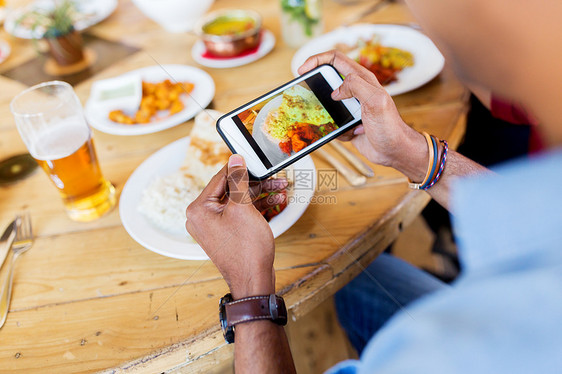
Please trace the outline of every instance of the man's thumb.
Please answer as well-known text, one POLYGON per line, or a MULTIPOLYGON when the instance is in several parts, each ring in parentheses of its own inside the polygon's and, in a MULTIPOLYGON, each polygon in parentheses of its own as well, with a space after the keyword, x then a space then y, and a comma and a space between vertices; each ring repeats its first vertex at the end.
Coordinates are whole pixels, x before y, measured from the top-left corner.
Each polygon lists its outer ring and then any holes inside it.
POLYGON ((227 178, 229 190, 229 199, 236 203, 251 203, 251 198, 248 189, 248 174, 243 157, 235 153, 234 155, 230 156, 228 164, 228 176, 227 178))

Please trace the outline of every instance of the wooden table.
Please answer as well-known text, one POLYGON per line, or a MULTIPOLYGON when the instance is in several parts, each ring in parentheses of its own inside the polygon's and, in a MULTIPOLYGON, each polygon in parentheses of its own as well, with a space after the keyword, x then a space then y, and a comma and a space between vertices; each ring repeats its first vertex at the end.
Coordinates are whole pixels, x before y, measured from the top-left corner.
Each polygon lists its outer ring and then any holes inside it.
MULTIPOLYGON (((18 261, 12 301, 6 325, 0 330, 0 372, 89 372, 105 370, 116 372, 207 371, 212 364, 232 355, 231 347, 226 348, 218 323, 218 300, 228 289, 211 261, 181 261, 161 256, 143 248, 126 233, 119 219, 118 209, 92 223, 75 223, 67 218, 58 194, 39 170, 31 177, 15 185, 0 188, 0 224, 2 228, 22 209, 30 209, 37 238, 33 248, 18 261)), ((348 282, 382 251, 421 210, 429 200, 427 193, 408 190, 404 176, 390 169, 374 166, 376 176, 359 188, 352 188, 340 177, 337 191, 321 190, 316 195, 336 197, 333 204, 313 204, 293 227, 277 239, 275 264, 278 290, 285 298, 293 320, 304 315, 348 282)), ((82 101, 86 101, 93 80, 112 76, 157 62, 196 65, 189 54, 196 37, 189 34, 169 34, 145 17, 128 1, 120 1, 117 11, 105 21, 89 30, 94 35, 140 47, 141 51, 113 65, 75 88, 82 101)), ((201 67, 215 79, 216 93, 213 104, 217 110, 227 111, 292 78, 289 66, 294 50, 284 45, 280 31, 278 1, 235 1, 218 0, 213 8, 231 7, 256 8, 263 15, 265 25, 277 38, 276 48, 263 59, 246 66, 223 70, 201 67)), ((463 134, 466 105, 466 92, 447 67, 440 76, 422 88, 394 98, 407 124, 446 139, 456 148, 463 134)), ((174 128, 151 135, 124 137, 95 132, 96 145, 103 171, 120 192, 128 178, 146 157, 174 140, 188 135, 192 125, 191 121, 174 128)), ((0 159, 26 151, 9 111, 9 101, 26 86, 0 75, 0 159)), ((342 6, 331 0, 325 0, 326 30, 330 30, 360 14, 369 4, 342 6)), ((32 57, 35 53, 30 42, 14 39, 2 31, 1 36, 12 41, 13 54, 0 68, 2 72, 32 57)), ((392 5, 363 20, 378 23, 407 22, 413 20, 402 5, 392 5)), ((318 169, 328 168, 321 158, 312 155, 318 169)))

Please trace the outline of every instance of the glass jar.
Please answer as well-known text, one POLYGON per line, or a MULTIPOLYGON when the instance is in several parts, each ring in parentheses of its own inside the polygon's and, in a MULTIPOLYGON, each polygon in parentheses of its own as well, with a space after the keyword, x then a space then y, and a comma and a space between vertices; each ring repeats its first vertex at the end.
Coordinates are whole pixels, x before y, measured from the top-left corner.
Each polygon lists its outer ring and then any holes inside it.
POLYGON ((322 14, 322 4, 321 0, 281 0, 281 25, 283 38, 286 44, 294 48, 298 48, 310 40, 322 34, 323 29, 322 14))

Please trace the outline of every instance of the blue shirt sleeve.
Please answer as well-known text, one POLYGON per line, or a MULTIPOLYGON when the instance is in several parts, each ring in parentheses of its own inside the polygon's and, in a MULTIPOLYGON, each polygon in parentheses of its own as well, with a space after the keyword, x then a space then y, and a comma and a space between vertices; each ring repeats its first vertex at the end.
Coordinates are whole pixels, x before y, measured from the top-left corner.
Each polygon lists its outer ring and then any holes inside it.
POLYGON ((356 360, 347 360, 339 363, 326 371, 324 374, 357 374, 358 370, 358 365, 360 362, 356 360))
POLYGON ((455 227, 458 231, 460 257, 463 271, 451 289, 433 293, 407 305, 407 313, 398 313, 374 336, 364 350, 360 361, 345 361, 328 371, 329 374, 356 373, 398 374, 423 373, 471 374, 476 373, 515 374, 562 372, 562 322, 562 205, 562 151, 556 153, 502 167, 495 176, 489 176, 458 182, 453 199, 456 208, 455 227))

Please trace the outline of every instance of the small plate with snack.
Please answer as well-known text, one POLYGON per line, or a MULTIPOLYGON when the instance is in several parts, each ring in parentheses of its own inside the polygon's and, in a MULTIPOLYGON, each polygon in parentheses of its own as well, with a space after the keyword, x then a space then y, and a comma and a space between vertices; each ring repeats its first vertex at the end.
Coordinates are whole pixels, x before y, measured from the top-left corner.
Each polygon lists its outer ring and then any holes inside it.
POLYGON ((334 49, 340 50, 372 72, 390 95, 398 95, 416 89, 429 82, 439 74, 444 66, 444 58, 430 39, 422 33, 407 26, 386 24, 359 24, 340 28, 312 40, 299 49, 292 58, 291 69, 294 76, 298 76, 298 69, 310 56, 334 49))
POLYGON ((215 86, 213 79, 205 72, 197 68, 184 65, 156 65, 135 70, 117 77, 93 83, 90 96, 85 107, 85 116, 90 125, 100 131, 115 135, 139 135, 157 132, 176 126, 192 118, 210 104, 214 96, 215 86))
MULTIPOLYGON (((193 129, 189 136, 175 141, 156 152, 145 160, 130 176, 124 187, 120 198, 119 209, 120 216, 125 229, 134 240, 147 249, 168 257, 187 260, 207 260, 205 252, 189 235, 185 229, 185 209, 201 192, 215 173, 219 171, 228 160, 230 152, 216 131, 215 123, 222 113, 207 109, 196 117, 193 129)), ((300 170, 310 175, 310 183, 304 188, 294 188, 290 185, 283 193, 287 194, 287 204, 279 205, 261 212, 268 221, 275 238, 287 230, 302 216, 314 194, 316 183, 315 167, 311 158, 307 156, 293 165, 292 172, 286 172, 288 181, 300 170)))

